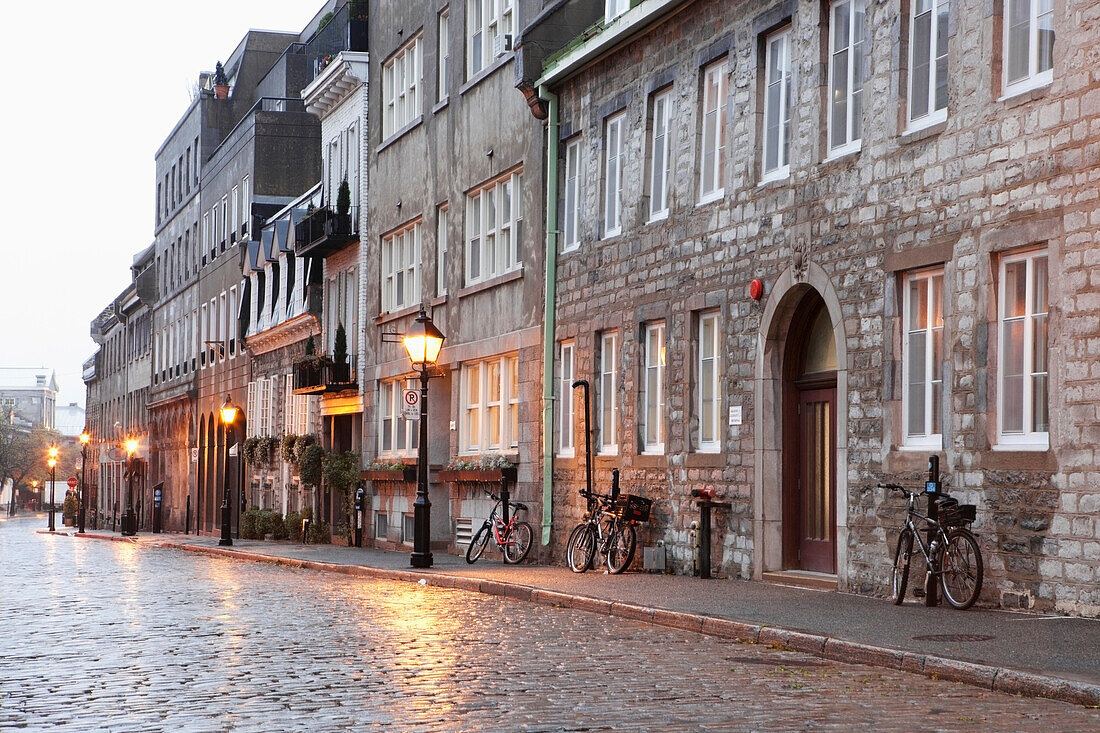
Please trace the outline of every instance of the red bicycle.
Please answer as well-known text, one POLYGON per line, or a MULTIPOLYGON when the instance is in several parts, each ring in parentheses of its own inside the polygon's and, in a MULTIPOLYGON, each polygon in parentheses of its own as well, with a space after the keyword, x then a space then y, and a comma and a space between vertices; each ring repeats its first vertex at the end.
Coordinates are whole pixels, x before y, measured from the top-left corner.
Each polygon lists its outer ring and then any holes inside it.
POLYGON ((511 517, 506 523, 498 513, 502 503, 500 497, 486 490, 487 495, 496 501, 494 508, 482 526, 473 537, 466 553, 466 563, 473 564, 481 557, 491 537, 502 552, 506 564, 517 564, 522 562, 530 550, 533 533, 530 524, 524 521, 518 521, 517 512, 528 512, 528 507, 522 503, 509 501, 508 506, 511 510, 511 517))

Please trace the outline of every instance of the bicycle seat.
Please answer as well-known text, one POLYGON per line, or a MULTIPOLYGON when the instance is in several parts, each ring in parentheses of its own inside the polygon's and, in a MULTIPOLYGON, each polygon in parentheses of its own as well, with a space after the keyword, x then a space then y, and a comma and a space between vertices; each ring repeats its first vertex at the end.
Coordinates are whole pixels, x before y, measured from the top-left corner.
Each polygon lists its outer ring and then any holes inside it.
POLYGON ((528 511, 528 507, 526 504, 519 502, 514 502, 510 504, 513 508, 519 511, 528 511))

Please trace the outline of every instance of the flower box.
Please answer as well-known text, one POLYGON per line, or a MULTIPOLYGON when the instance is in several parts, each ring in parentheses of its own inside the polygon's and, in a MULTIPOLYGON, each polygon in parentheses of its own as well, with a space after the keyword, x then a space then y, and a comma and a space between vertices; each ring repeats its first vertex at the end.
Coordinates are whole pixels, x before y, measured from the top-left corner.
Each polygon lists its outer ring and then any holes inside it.
POLYGON ((405 482, 414 483, 417 479, 417 466, 407 466, 403 469, 397 470, 366 470, 361 472, 361 479, 374 482, 405 482))
POLYGON ((453 483, 474 482, 499 484, 502 478, 506 478, 511 483, 516 483, 517 471, 515 465, 510 467, 490 469, 446 469, 438 472, 439 480, 453 483))

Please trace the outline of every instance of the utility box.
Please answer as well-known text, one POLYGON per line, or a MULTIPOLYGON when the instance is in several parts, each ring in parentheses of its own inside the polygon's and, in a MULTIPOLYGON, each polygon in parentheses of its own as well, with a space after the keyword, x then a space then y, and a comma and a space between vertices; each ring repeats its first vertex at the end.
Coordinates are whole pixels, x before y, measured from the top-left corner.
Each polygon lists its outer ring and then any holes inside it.
POLYGON ((643 569, 647 571, 655 571, 664 572, 666 569, 666 551, 664 546, 657 546, 653 547, 643 547, 643 569))

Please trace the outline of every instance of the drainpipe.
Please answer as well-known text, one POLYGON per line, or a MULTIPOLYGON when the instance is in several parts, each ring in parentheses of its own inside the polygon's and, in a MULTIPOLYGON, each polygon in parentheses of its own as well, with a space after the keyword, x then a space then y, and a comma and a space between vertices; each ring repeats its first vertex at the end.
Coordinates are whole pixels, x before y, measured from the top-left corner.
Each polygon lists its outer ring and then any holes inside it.
POLYGON ((558 190, 557 167, 559 127, 558 112, 558 96, 540 84, 538 92, 540 98, 548 103, 548 133, 546 165, 546 224, 545 257, 543 387, 543 462, 542 545, 548 545, 550 541, 553 497, 553 463, 554 367, 556 279, 557 203, 558 190))

